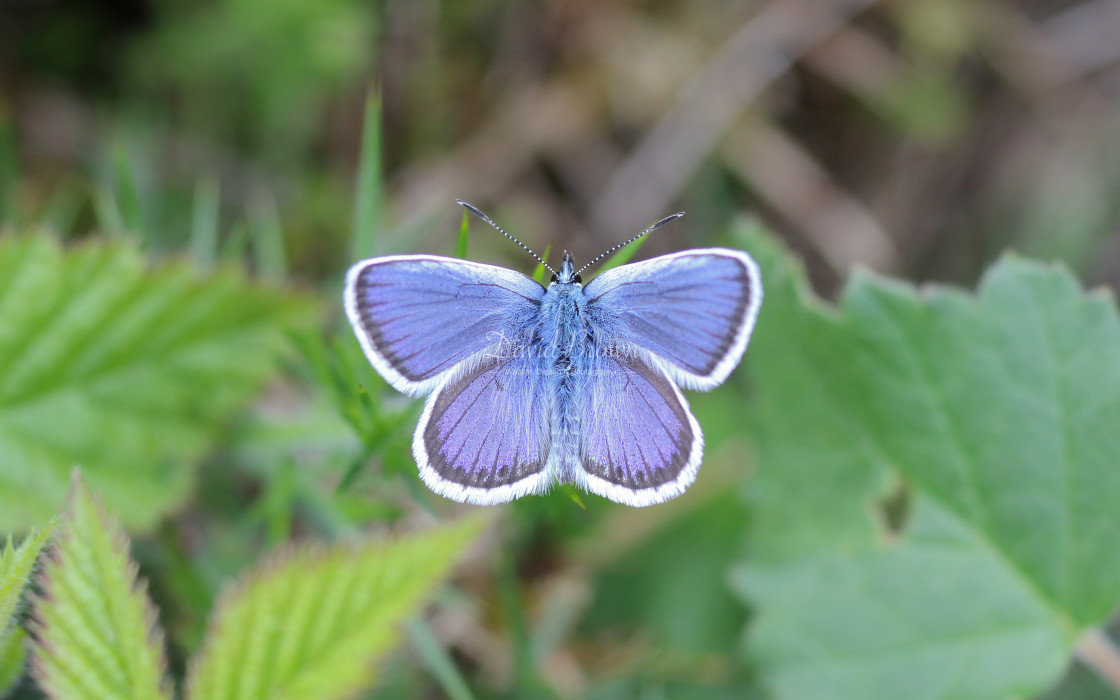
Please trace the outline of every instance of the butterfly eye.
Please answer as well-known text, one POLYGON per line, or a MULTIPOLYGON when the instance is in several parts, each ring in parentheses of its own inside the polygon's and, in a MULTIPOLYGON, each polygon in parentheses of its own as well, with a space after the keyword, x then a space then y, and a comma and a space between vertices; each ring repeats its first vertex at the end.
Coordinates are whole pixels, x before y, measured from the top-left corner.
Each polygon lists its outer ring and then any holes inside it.
POLYGON ((553 283, 557 282, 557 275, 553 274, 551 277, 551 282, 553 282, 553 283))
POLYGON ((581 275, 577 274, 574 278, 574 282, 578 284, 582 284, 582 280, 581 275))

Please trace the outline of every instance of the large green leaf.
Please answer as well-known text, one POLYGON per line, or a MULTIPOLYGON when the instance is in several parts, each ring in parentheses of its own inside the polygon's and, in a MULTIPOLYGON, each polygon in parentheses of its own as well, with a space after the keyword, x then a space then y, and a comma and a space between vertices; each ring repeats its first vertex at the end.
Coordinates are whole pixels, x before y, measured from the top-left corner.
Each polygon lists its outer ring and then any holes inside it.
POLYGON ((150 268, 132 244, 124 240, 96 242, 66 250, 47 236, 0 236, 0 443, 0 532, 44 521, 59 509, 67 492, 70 469, 79 465, 88 481, 129 527, 148 527, 183 498, 190 488, 191 463, 201 455, 222 420, 252 397, 272 371, 285 328, 311 319, 309 304, 279 290, 253 284, 231 268, 205 276, 183 262, 150 268))
POLYGON ((258 569, 227 594, 214 615, 204 648, 189 675, 187 696, 190 700, 312 698, 319 700, 348 697, 371 683, 376 673, 372 663, 394 645, 399 624, 414 611, 480 529, 481 520, 471 519, 428 533, 362 546, 306 547, 278 557, 258 569))
POLYGON ((762 259, 768 294, 748 363, 759 391, 752 418, 758 440, 760 472, 751 486, 753 555, 736 574, 737 588, 757 607, 748 647, 778 697, 810 700, 832 698, 1019 698, 1042 691, 1060 675, 1079 631, 1104 621, 1120 598, 1120 559, 1114 555, 1120 522, 1120 324, 1111 295, 1085 294, 1066 271, 1007 256, 986 275, 976 296, 936 286, 922 290, 860 273, 847 287, 837 314, 808 299, 804 282, 773 244, 758 238, 752 244, 762 259), (907 518, 898 532, 885 524, 902 510, 907 518))
POLYGON ((66 515, 54 554, 44 567, 43 588, 36 603, 35 647, 37 680, 51 697, 69 700, 159 700, 170 697, 163 673, 165 665, 162 636, 156 624, 156 613, 142 583, 138 580, 136 565, 129 559, 129 541, 116 519, 107 514, 76 475, 66 515))

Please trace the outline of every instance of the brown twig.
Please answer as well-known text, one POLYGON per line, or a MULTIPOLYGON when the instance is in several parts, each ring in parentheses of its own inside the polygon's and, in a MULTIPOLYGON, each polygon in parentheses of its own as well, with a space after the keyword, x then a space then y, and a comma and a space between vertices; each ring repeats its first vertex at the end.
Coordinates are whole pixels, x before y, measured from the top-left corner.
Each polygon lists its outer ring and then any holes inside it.
POLYGON ((876 0, 783 0, 773 3, 743 25, 681 91, 675 103, 614 174, 592 215, 593 229, 616 234, 637 228, 653 213, 664 210, 750 102, 790 68, 797 59, 876 0))

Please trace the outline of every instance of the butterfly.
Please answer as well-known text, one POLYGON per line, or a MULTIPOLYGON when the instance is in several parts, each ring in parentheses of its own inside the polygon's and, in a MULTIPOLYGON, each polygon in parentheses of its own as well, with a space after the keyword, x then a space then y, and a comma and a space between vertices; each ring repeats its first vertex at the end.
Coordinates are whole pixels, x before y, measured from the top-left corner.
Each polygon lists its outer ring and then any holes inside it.
POLYGON ((428 397, 414 435, 413 452, 422 480, 435 492, 456 501, 488 505, 548 491, 554 483, 572 484, 627 506, 649 506, 679 495, 695 480, 703 452, 702 431, 679 387, 705 391, 720 385, 741 361, 764 295, 758 266, 746 252, 721 248, 687 250, 603 271, 584 287, 580 273, 601 258, 684 214, 672 214, 578 269, 566 251, 558 272, 474 206, 457 202, 527 251, 553 275, 548 288, 516 271, 475 262, 430 255, 394 255, 363 260, 349 268, 344 291, 344 308, 367 358, 391 386, 408 395, 428 397))

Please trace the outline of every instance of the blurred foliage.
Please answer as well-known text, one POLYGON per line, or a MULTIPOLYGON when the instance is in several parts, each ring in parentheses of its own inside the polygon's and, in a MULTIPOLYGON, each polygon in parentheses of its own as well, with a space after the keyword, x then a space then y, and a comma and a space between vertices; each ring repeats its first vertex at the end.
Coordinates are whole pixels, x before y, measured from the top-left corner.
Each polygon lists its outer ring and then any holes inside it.
MULTIPOLYGON (((456 197, 477 204, 537 252, 570 250, 583 262, 674 210, 689 216, 624 249, 609 264, 705 244, 747 248, 765 263, 766 303, 743 368, 713 393, 688 396, 707 438, 699 481, 673 503, 637 511, 560 491, 510 504, 424 614, 401 606, 410 643, 378 667, 376 698, 984 698, 1113 699, 1119 696, 1095 660, 1116 632, 1104 624, 1120 593, 1108 544, 1120 535, 1114 500, 1116 321, 1112 299, 1084 292, 1067 272, 1001 255, 1007 249, 1065 263, 1090 284, 1120 281, 1119 13, 1105 0, 832 0, 539 2, 148 0, 98 4, 57 0, 0 3, 0 306, 0 532, 18 535, 50 522, 76 465, 115 515, 85 511, 106 529, 99 550, 116 562, 114 595, 135 606, 144 580, 165 634, 166 679, 182 688, 199 653, 217 664, 278 650, 283 627, 222 639, 238 652, 213 656, 208 620, 252 618, 257 605, 282 610, 268 584, 300 586, 330 569, 358 595, 368 562, 337 553, 369 532, 411 532, 459 512, 420 483, 409 447, 420 405, 391 391, 367 362, 341 315, 337 290, 349 262, 390 252, 468 254, 456 197), (978 294, 915 286, 878 275, 964 284, 978 294), (764 229, 774 231, 804 262, 804 273, 764 229), (133 536, 130 553, 110 520, 118 516, 133 536)), ((0 651, 0 685, 15 677, 14 698, 41 697, 22 667, 27 608, 20 606, 0 651)), ((501 237, 477 226, 468 255, 531 273, 534 263, 501 237)), ((361 655, 382 654, 390 626, 379 625, 361 655)))
POLYGON ((178 119, 216 139, 240 145, 266 157, 298 162, 309 154, 300 150, 312 142, 319 125, 319 115, 332 93, 358 79, 375 51, 375 19, 367 4, 354 0, 321 0, 312 4, 295 0, 225 0, 200 4, 162 1, 152 4, 153 28, 130 45, 124 60, 133 89, 145 97, 174 101, 178 119))
POLYGON ((170 264, 150 271, 136 247, 123 240, 91 243, 65 252, 49 235, 9 234, 0 241, 0 313, 4 320, 0 340, 0 450, 6 465, 0 479, 7 486, 0 495, 0 529, 19 530, 50 518, 61 506, 72 466, 79 465, 130 527, 149 527, 187 496, 193 480, 186 466, 202 455, 231 413, 259 390, 274 365, 285 327, 306 326, 313 318, 313 305, 299 296, 252 284, 230 268, 202 279, 187 263, 170 264))

